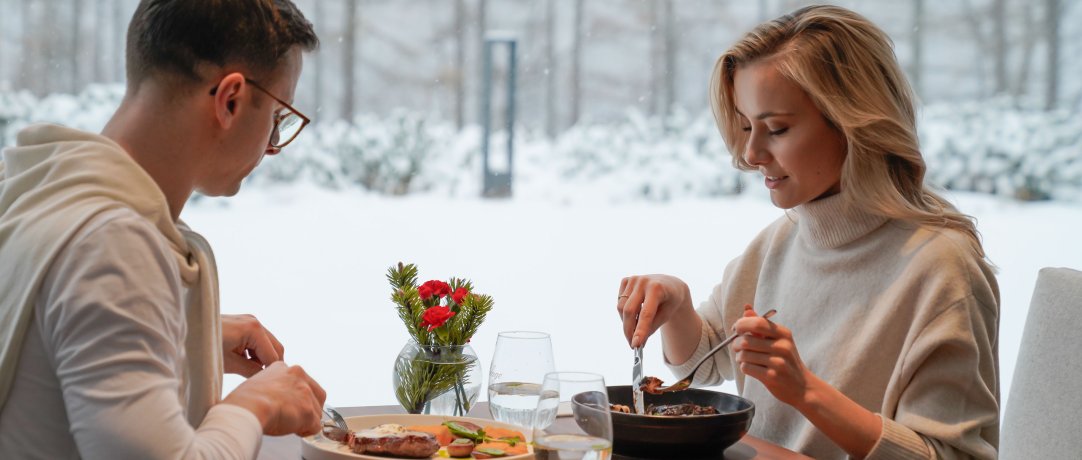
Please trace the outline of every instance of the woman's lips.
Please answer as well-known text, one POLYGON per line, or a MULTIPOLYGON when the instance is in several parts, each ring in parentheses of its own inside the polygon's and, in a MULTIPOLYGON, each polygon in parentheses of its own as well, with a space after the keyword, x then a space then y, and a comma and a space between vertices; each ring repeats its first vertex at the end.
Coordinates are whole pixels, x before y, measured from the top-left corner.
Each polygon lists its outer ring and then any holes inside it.
POLYGON ((765 176, 765 184, 768 189, 773 190, 778 188, 789 176, 765 176))

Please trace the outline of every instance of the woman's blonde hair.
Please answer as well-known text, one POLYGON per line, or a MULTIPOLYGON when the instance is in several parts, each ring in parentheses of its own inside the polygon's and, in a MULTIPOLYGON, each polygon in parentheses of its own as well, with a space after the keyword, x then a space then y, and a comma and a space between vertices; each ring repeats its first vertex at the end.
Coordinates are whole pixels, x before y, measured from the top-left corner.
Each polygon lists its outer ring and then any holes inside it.
POLYGON ((756 61, 769 60, 779 72, 806 92, 831 125, 842 133, 847 142, 847 153, 841 173, 841 193, 844 199, 871 213, 931 227, 955 229, 968 236, 976 253, 985 257, 973 219, 959 212, 948 202, 924 185, 926 166, 919 149, 913 93, 895 57, 891 40, 883 31, 861 15, 837 6, 810 6, 760 25, 743 37, 718 59, 710 83, 711 105, 719 128, 733 157, 734 166, 746 170, 755 170, 743 160, 747 134, 743 131, 733 96, 735 71, 742 66, 756 61))

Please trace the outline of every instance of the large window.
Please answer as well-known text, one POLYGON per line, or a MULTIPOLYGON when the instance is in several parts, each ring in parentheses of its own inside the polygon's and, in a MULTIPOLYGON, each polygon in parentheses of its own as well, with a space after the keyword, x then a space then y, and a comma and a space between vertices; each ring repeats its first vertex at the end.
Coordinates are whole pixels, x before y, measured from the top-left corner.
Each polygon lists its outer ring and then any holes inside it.
MULTIPOLYGON (((296 0, 322 37, 322 49, 307 57, 294 104, 314 121, 283 154, 263 161, 237 198, 193 198, 182 217, 209 237, 219 256, 224 311, 255 313, 284 341, 289 362, 303 364, 329 391, 331 404, 392 404, 391 366, 407 335, 393 309, 384 270, 399 261, 419 263, 423 279, 466 276, 497 300, 495 309, 472 343, 484 362, 491 357, 498 330, 539 329, 553 333, 557 369, 598 369, 613 384, 630 382, 630 355, 614 311, 620 277, 661 271, 683 277, 697 300, 705 299, 725 267, 764 225, 781 216, 754 178, 735 171, 707 106, 707 82, 716 57, 750 27, 808 3, 803 1, 629 0, 296 0), (486 72, 485 42, 493 52, 486 72)), ((920 134, 931 180, 966 212, 977 217, 989 257, 998 265, 1002 302, 1000 351, 1005 398, 1037 269, 1050 265, 1080 266, 1082 247, 1073 240, 1082 215, 1082 4, 1063 0, 974 0, 958 2, 871 0, 838 2, 871 18, 888 32, 922 104, 920 134)), ((0 0, 0 143, 12 145, 16 131, 30 122, 46 121, 99 131, 123 97, 125 28, 136 2, 129 0, 0 0)), ((647 372, 670 380, 655 336, 647 349, 647 372)))

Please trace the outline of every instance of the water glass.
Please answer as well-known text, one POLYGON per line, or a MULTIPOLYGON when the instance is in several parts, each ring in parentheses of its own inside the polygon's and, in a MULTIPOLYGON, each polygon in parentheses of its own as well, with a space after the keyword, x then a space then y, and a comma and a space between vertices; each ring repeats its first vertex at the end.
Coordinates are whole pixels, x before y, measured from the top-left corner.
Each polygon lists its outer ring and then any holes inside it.
POLYGON ((495 420, 520 426, 530 429, 545 374, 555 371, 550 335, 544 332, 524 331, 507 331, 499 333, 490 369, 488 393, 490 413, 495 420))
POLYGON ((533 432, 534 453, 537 460, 609 460, 612 454, 612 421, 604 378, 599 374, 580 372, 553 372, 546 375, 543 382, 534 421, 533 432), (570 405, 572 417, 557 417, 560 405, 570 405))

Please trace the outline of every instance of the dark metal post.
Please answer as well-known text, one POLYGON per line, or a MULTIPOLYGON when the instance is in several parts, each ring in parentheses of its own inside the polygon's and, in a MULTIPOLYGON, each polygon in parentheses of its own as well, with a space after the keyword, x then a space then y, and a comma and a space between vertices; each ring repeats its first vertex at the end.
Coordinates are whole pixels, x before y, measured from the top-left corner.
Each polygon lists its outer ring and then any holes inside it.
POLYGON ((481 117, 483 126, 482 149, 483 183, 482 197, 510 197, 512 190, 514 127, 516 109, 517 47, 517 39, 503 34, 486 34, 483 55, 482 98, 481 117), (507 44, 508 56, 508 77, 506 83, 506 94, 507 100, 505 117, 507 134, 507 172, 494 172, 490 167, 489 157, 490 149, 490 138, 492 130, 493 54, 494 47, 500 44, 507 44))

